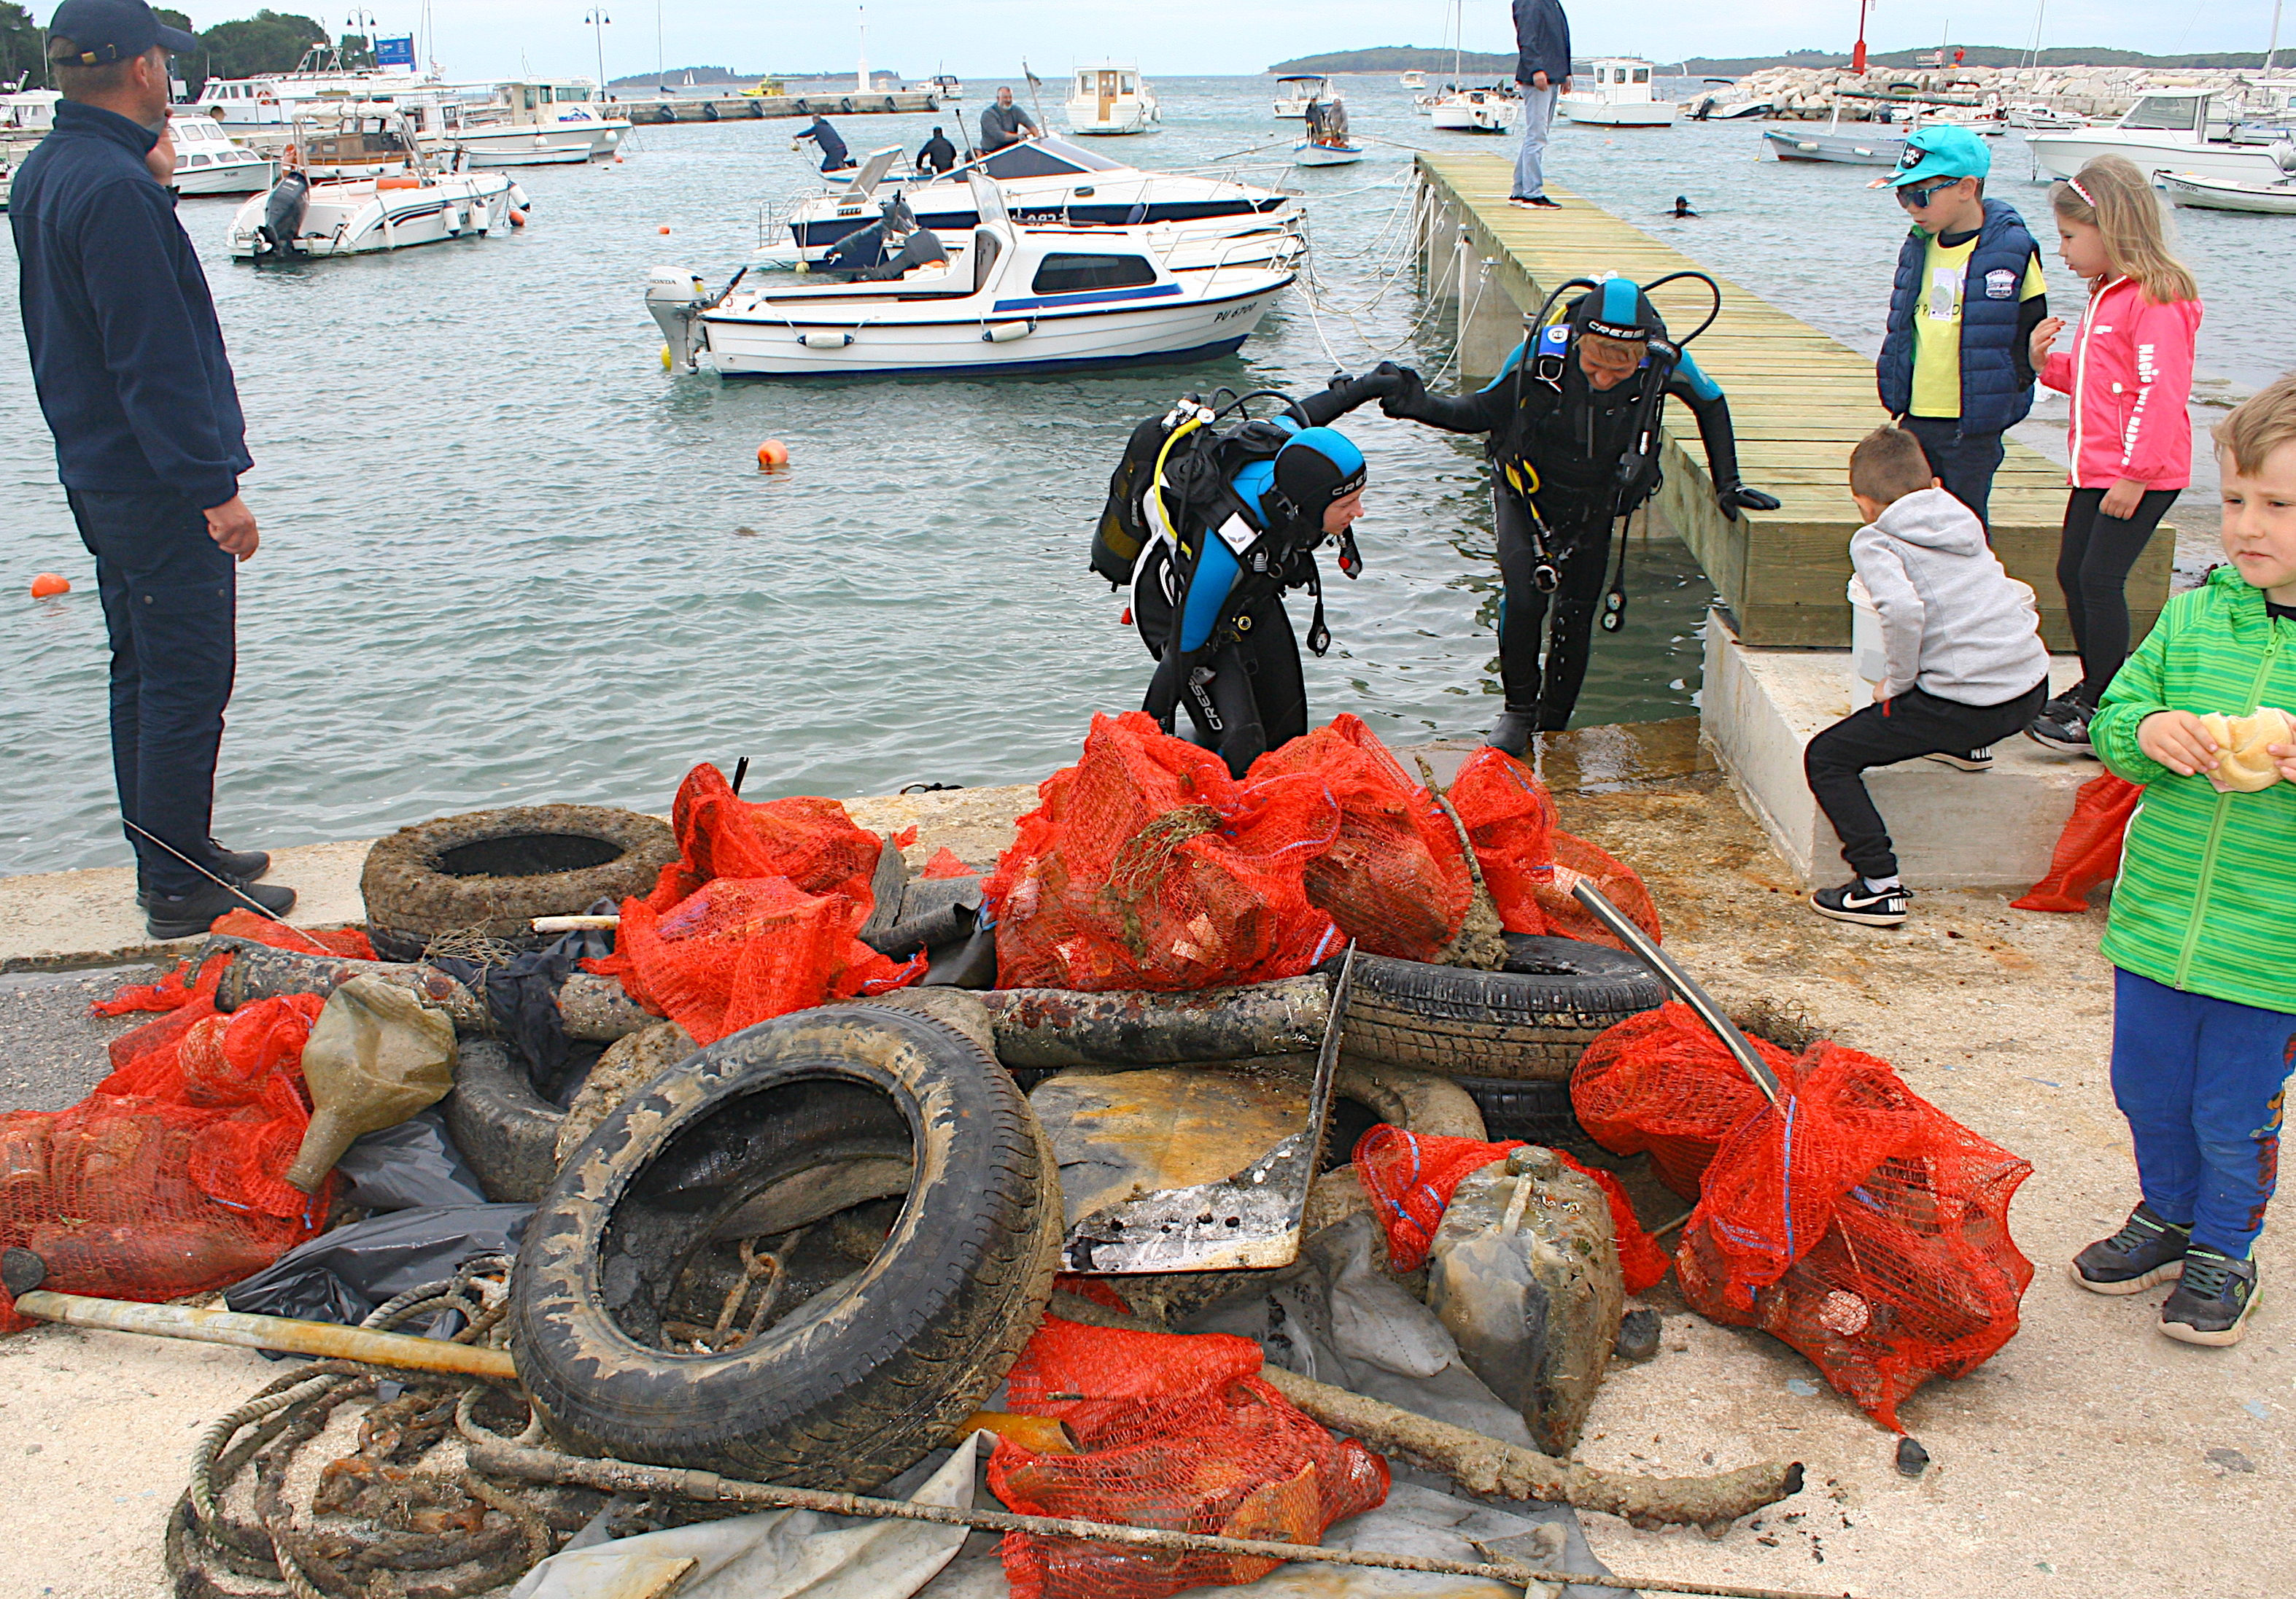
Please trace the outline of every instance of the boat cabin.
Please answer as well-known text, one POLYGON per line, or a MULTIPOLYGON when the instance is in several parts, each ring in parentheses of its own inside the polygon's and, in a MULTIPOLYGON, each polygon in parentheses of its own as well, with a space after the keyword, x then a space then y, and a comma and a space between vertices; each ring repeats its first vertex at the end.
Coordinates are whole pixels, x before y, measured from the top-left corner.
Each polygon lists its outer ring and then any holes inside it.
POLYGON ((2226 138, 2234 119, 2221 99, 2212 93, 2189 89, 2143 92, 2115 126, 2121 130, 2190 134, 2197 140, 2226 138))
POLYGON ((1652 85, 1654 64, 1642 58, 1595 58, 1591 63, 1592 92, 1596 97, 1611 103, 1647 102, 1655 99, 1652 85))

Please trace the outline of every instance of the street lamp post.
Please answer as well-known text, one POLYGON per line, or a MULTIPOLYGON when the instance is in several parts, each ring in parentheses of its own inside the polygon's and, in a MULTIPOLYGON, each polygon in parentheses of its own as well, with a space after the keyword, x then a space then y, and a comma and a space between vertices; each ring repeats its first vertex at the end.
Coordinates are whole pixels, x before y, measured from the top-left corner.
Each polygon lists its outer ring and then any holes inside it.
POLYGON ((361 36, 365 40, 366 49, 372 62, 374 55, 374 36, 379 24, 372 12, 360 8, 354 8, 346 19, 346 30, 363 29, 361 36))
POLYGON ((603 27, 611 23, 611 19, 601 9, 594 9, 585 13, 584 22, 593 27, 596 42, 598 80, 598 92, 602 99, 606 94, 606 80, 603 66, 603 27))

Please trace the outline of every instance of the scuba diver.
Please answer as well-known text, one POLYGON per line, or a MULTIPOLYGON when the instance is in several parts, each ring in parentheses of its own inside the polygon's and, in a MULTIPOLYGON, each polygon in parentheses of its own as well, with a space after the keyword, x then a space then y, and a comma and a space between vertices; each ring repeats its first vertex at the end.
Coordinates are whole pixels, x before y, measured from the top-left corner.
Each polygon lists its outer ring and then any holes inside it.
MULTIPOLYGON (((1696 416, 1719 507, 1734 521, 1742 509, 1775 510, 1780 502, 1740 482, 1733 430, 1724 394, 1669 334, 1645 289, 1625 278, 1567 282, 1554 291, 1497 376, 1479 392, 1456 397, 1431 396, 1410 369, 1382 403, 1384 414, 1456 432, 1486 434, 1492 474, 1497 554, 1504 582, 1498 635, 1505 707, 1486 742, 1521 757, 1532 733, 1565 729, 1582 688, 1598 606, 1605 631, 1616 631, 1623 621, 1625 542, 1620 539, 1620 569, 1605 593, 1603 578, 1615 523, 1644 504, 1660 486, 1660 426, 1666 396, 1680 398, 1696 416), (1556 300, 1573 289, 1583 291, 1550 321, 1556 300), (1554 620, 1542 666, 1541 644, 1551 605, 1554 620)), ((1706 283, 1716 305, 1698 333, 1719 314, 1720 291, 1702 274, 1685 272, 1659 280, 1648 288, 1685 278, 1706 283)))
POLYGON ((851 169, 855 164, 842 138, 824 118, 816 113, 808 127, 793 136, 792 146, 799 141, 811 140, 816 144, 822 158, 819 170, 824 174, 851 169))
POLYGON ((1217 751, 1239 779, 1259 754, 1307 733, 1308 714, 1298 641, 1283 599, 1284 590, 1306 587, 1316 600, 1308 645, 1319 657, 1329 648, 1315 549, 1335 540, 1341 570, 1352 578, 1363 570, 1350 528, 1360 513, 1367 469, 1360 450, 1328 423, 1372 398, 1387 395, 1405 378, 1402 369, 1387 364, 1364 378, 1334 377, 1324 391, 1292 402, 1275 418, 1214 425, 1259 395, 1238 397, 1217 410, 1192 397, 1137 427, 1113 478, 1094 552, 1094 570, 1132 589, 1131 616, 1157 666, 1142 707, 1171 732, 1184 706, 1198 742, 1217 751))
POLYGON ((935 176, 945 175, 956 164, 957 153, 955 147, 946 136, 941 127, 934 126, 931 137, 919 149, 914 164, 919 172, 935 176))

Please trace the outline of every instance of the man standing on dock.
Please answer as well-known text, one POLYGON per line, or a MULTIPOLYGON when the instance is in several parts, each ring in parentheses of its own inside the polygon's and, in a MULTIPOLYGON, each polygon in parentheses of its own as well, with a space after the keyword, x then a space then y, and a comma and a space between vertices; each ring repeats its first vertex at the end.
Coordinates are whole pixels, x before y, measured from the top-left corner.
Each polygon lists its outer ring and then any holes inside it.
POLYGON ((1020 142, 1026 137, 1040 136, 1042 131, 1027 111, 1016 103, 1009 86, 1000 86, 996 91, 994 103, 982 111, 980 117, 980 150, 982 154, 992 153, 1020 142))
POLYGON ((1511 203, 1523 209, 1561 209, 1545 192, 1543 160, 1558 94, 1570 89, 1571 57, 1568 21, 1560 0, 1513 0, 1513 13, 1520 53, 1514 75, 1524 94, 1524 131, 1512 186, 1511 203))
POLYGON ((110 713, 116 783, 152 938, 195 937, 227 911, 251 904, 275 916, 294 906, 293 890, 253 883, 270 865, 264 853, 226 851, 209 836, 215 770, 235 664, 235 565, 258 549, 257 521, 239 495, 238 477, 250 467, 240 406, 207 281, 150 156, 169 126, 169 53, 199 51, 198 39, 160 23, 144 0, 64 0, 51 20, 47 60, 62 94, 52 132, 24 161, 13 181, 10 220, 20 258, 20 306, 39 401, 55 439, 60 472, 82 539, 93 554, 111 646, 110 713))

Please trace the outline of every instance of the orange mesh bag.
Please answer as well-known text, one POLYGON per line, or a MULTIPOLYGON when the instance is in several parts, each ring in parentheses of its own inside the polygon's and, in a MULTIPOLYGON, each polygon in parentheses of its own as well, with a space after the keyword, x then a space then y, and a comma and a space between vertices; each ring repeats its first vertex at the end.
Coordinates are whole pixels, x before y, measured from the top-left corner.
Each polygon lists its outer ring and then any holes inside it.
MULTIPOLYGON (((1468 1175, 1525 1145, 1521 1140, 1489 1143, 1447 1136, 1414 1134, 1384 1123, 1369 1129, 1355 1146, 1353 1167, 1387 1233, 1391 1266, 1398 1271, 1411 1271, 1425 1261, 1444 1212, 1458 1184, 1468 1175)), ((1626 1291, 1636 1295, 1658 1283, 1669 1269, 1669 1258, 1642 1226, 1622 1185, 1614 1174, 1586 1166, 1559 1149, 1554 1152, 1563 1164, 1590 1178, 1603 1191, 1611 1213, 1626 1291)))
MULTIPOLYGON (((26 1247, 41 1255, 49 1268, 46 1285, 58 1291, 151 1301, 218 1288, 241 1279, 313 1234, 327 1212, 332 1185, 308 1195, 283 1182, 309 1121, 299 1056, 323 1001, 314 995, 266 999, 225 1018, 204 999, 127 1037, 142 1044, 114 1054, 116 1070, 86 1100, 60 1113, 18 1111, 0 1119, 0 1248, 26 1247)), ((29 1326, 0 1291, 0 1332, 29 1326)))
MULTIPOLYGON (((1685 1200, 1700 1198, 1702 1176, 1722 1142, 1767 1103, 1737 1062, 1687 1006, 1672 1000, 1658 1010, 1632 1016, 1605 1030, 1588 1046, 1573 1074, 1571 1093, 1574 1112, 1587 1135, 1619 1155, 1648 1152, 1661 1180, 1685 1200)), ((1759 1038, 1752 1038, 1755 1050, 1782 1076, 1792 1059, 1788 1053, 1759 1038)))
POLYGON ((1554 871, 1546 880, 1535 880, 1531 887, 1552 934, 1622 948, 1622 944, 1570 892, 1575 882, 1583 877, 1655 942, 1663 935, 1655 903, 1636 872, 1592 843, 1556 827, 1552 835, 1554 871))
POLYGON ((1710 1319, 1767 1330, 1813 1361, 1834 1386, 1884 1426, 1901 1431, 1897 1406, 1930 1377, 1965 1375, 2013 1337, 2032 1267, 2010 1238, 2007 1207, 2031 1166, 1915 1096, 1884 1062, 1823 1042, 1781 1073, 1782 1094, 1727 1138, 1706 1171, 1705 1195, 1686 1227, 1676 1263, 1686 1302, 1710 1319))
POLYGON ((1356 939, 1367 953, 1430 962, 1457 935, 1469 903, 1472 885, 1455 831, 1423 787, 1409 780, 1390 752, 1357 717, 1343 713, 1332 723, 1259 757, 1247 774, 1248 784, 1293 775, 1320 780, 1341 810, 1338 838, 1306 862, 1302 878, 1308 902, 1330 914, 1344 937, 1356 939))
POLYGON ((2077 914, 2087 909, 2089 891, 2118 876, 2126 826, 2143 796, 2144 787, 2106 772, 2084 783, 2077 791, 2073 809, 2055 846, 2047 873, 2024 897, 2012 902, 2012 909, 2077 914))
POLYGON ((1304 973, 1342 942, 1330 916, 1308 901, 1304 873, 1309 861, 1338 841, 1342 820, 1339 805, 1320 778, 1295 775, 1239 784, 1214 753, 1162 733, 1148 716, 1135 712, 1094 718, 1080 760, 1039 784, 1040 807, 1019 820, 1017 841, 1003 854, 983 891, 996 928, 1000 987, 1054 987, 1082 991, 1131 989, 1184 990, 1250 983, 1304 973))
POLYGON ((792 797, 756 804, 740 800, 716 767, 704 762, 689 771, 673 801, 672 825, 683 858, 665 867, 646 905, 657 912, 667 911, 712 879, 785 877, 804 892, 820 895, 842 894, 870 907, 869 884, 882 845, 882 839, 856 824, 837 800, 815 797, 792 797))
MULTIPOLYGON (((1007 1408, 1062 1420, 1081 1447, 1076 1455, 1038 1455, 1001 1438, 988 1464, 988 1485, 1000 1500, 1017 1512, 1315 1546, 1331 1524, 1383 1504, 1390 1480, 1385 1462, 1356 1440, 1336 1439, 1259 1377, 1263 1351, 1250 1340, 1222 1335, 1178 1335, 1097 1328, 1048 1316, 1011 1371, 1007 1408)), ((1194 1587, 1251 1582, 1275 1568, 1277 1560, 1132 1547, 1014 1533, 1004 1536, 1000 1552, 1014 1599, 1153 1599, 1194 1587)))
POLYGON ((1486 883, 1505 930, 1537 936, 1550 931, 1535 889, 1553 884, 1554 808, 1551 797, 1529 766, 1493 746, 1483 746, 1463 764, 1447 794, 1473 845, 1486 883))

